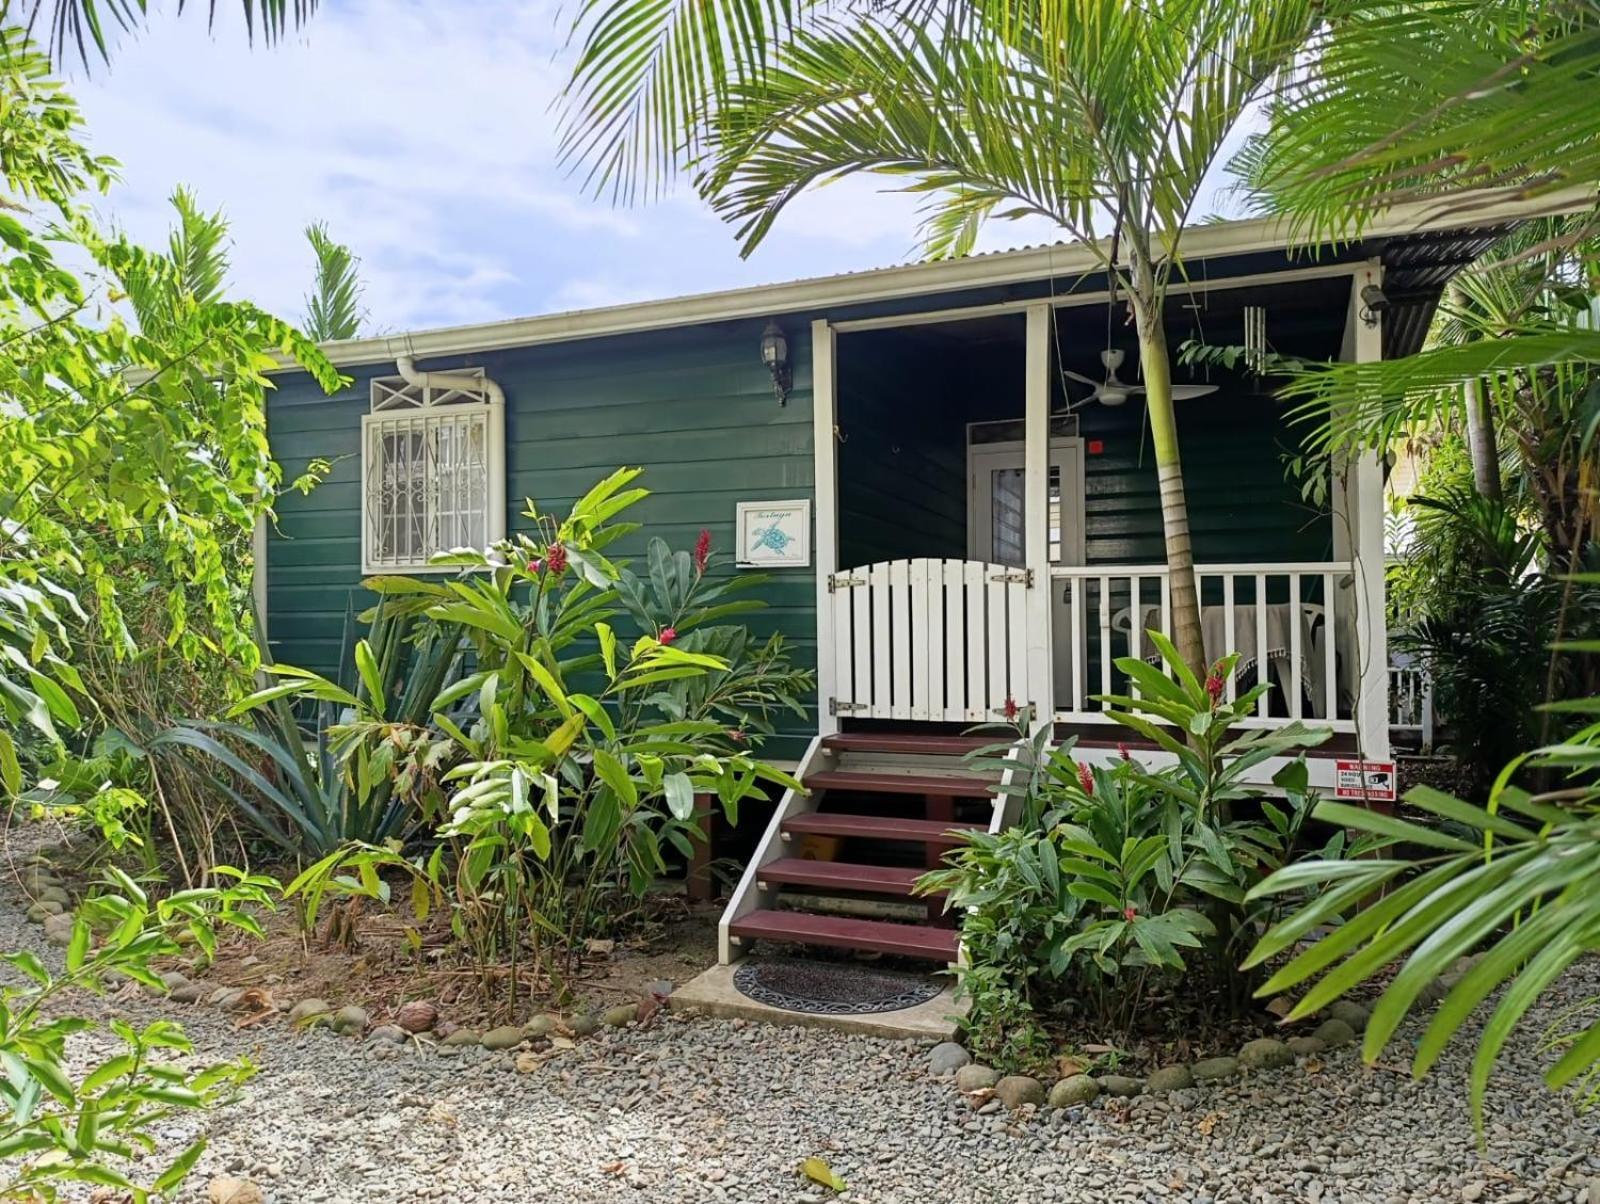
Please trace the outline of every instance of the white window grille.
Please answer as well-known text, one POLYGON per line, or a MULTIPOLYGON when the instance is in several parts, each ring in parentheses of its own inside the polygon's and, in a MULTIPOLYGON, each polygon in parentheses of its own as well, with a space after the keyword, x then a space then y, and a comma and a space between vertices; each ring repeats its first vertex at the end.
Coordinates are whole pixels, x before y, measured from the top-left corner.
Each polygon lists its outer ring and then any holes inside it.
POLYGON ((488 391, 413 384, 397 376, 372 380, 370 410, 362 419, 363 531, 363 572, 428 571, 434 554, 464 548, 482 550, 504 536, 505 510, 503 502, 504 455, 503 406, 490 403, 488 391))

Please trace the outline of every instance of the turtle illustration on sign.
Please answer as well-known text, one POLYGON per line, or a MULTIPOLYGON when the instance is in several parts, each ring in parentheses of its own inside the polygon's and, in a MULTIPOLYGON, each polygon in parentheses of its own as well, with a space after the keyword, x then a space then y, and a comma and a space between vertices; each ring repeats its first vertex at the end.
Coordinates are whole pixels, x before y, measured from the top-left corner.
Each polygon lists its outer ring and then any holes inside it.
POLYGON ((781 521, 774 521, 771 525, 754 531, 751 536, 751 552, 766 548, 781 556, 795 538, 781 529, 781 521))

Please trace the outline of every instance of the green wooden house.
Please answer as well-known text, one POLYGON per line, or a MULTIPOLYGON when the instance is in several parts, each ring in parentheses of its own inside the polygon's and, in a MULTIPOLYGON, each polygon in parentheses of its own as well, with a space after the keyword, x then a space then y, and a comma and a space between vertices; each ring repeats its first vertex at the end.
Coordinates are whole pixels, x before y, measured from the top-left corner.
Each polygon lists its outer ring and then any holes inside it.
MULTIPOLYGON (((277 527, 259 537, 258 601, 277 660, 333 672, 367 573, 429 572, 432 553, 493 540, 518 526, 525 497, 558 511, 617 465, 641 465, 650 494, 635 516, 678 548, 700 532, 773 576, 753 628, 782 631, 818 675, 811 720, 789 725, 766 752, 796 765, 812 789, 779 802, 723 921, 723 957, 758 937, 952 958, 954 929, 787 907, 781 898, 901 896, 958 825, 1001 826, 1006 810, 961 764, 962 731, 1018 705, 1075 737, 1086 759, 1118 757, 1119 737, 1093 696, 1121 684, 1113 660, 1155 654, 1142 632, 1169 621, 1161 518, 1132 335, 1087 247, 1055 245, 736 291, 338 343, 327 349, 354 383, 331 399, 304 377, 283 373, 268 410, 269 441, 291 477, 319 457, 334 467, 309 495, 282 498, 277 527)), ((1287 473, 1303 434, 1244 363, 1234 370, 1178 368, 1180 430, 1208 656, 1242 653, 1232 691, 1259 679, 1272 684, 1253 723, 1317 720, 1336 734, 1310 761, 1316 785, 1391 797, 1388 664, 1384 620, 1384 464, 1373 455, 1331 467, 1321 504, 1287 473)), ((1571 206, 1559 199, 1397 209, 1342 246, 1291 250, 1286 230, 1259 220, 1198 227, 1184 237, 1185 268, 1167 306, 1168 339, 1318 359, 1374 360, 1417 351, 1445 282, 1518 219, 1571 206)), ((1126 752, 1158 764, 1165 754, 1135 743, 1126 752)))

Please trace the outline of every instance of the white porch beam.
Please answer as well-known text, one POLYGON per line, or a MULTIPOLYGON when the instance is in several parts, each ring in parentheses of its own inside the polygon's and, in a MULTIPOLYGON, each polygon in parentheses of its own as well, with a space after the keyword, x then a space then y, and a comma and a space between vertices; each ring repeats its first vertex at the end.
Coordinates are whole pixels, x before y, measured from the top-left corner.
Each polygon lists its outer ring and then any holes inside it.
MULTIPOLYGON (((1341 558, 1340 527, 1344 528, 1349 558, 1353 561, 1352 618, 1356 664, 1353 716, 1362 757, 1386 761, 1390 755, 1388 724, 1388 667, 1385 582, 1385 542, 1382 450, 1357 452, 1336 475, 1335 499, 1343 506, 1334 510, 1336 559, 1341 558)), ((1353 278, 1346 332, 1347 355, 1356 362, 1375 362, 1382 359, 1382 320, 1362 303, 1360 291, 1369 285, 1382 286, 1383 268, 1375 259, 1353 278)))
POLYGON ((838 732, 838 718, 830 712, 830 701, 837 697, 834 642, 837 637, 833 621, 833 596, 828 583, 838 568, 836 401, 836 333, 825 319, 812 322, 812 405, 813 409, 816 618, 817 684, 817 718, 819 735, 830 735, 838 732))
POLYGON ((1053 658, 1051 652, 1051 588, 1048 529, 1049 413, 1050 391, 1050 338, 1053 313, 1048 304, 1039 304, 1026 310, 1024 483, 1026 503, 1024 541, 1026 563, 1033 575, 1033 586, 1028 591, 1026 605, 1029 698, 1016 701, 1032 703, 1035 722, 1052 722, 1055 710, 1053 695, 1053 658))

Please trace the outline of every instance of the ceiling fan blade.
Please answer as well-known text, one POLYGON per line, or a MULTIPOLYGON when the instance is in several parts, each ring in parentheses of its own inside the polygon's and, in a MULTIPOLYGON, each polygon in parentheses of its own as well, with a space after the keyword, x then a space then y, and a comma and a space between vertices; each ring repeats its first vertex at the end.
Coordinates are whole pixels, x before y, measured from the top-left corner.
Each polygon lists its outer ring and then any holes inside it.
MULTIPOLYGON (((1220 386, 1213 384, 1177 384, 1172 386, 1172 397, 1174 401, 1188 400, 1208 395, 1217 391, 1220 386)), ((1147 386, 1141 385, 1124 386, 1126 392, 1131 393, 1142 394, 1147 391, 1147 386)))
POLYGON ((1059 368, 1061 375, 1083 384, 1090 386, 1092 388, 1098 388, 1101 382, 1071 370, 1063 368, 1059 368))

